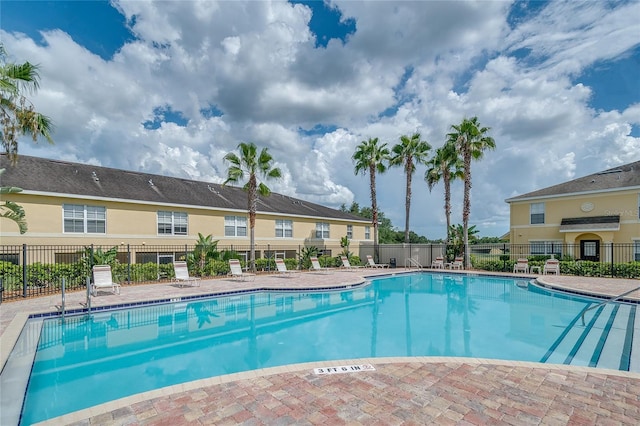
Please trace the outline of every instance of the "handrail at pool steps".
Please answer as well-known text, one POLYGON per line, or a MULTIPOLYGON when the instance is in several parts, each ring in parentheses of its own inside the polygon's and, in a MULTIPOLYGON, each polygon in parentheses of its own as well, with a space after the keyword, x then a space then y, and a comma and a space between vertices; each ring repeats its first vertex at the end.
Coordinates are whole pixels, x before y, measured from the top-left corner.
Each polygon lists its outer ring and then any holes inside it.
POLYGON ((584 309, 581 316, 582 320, 582 324, 584 327, 585 323, 585 315, 587 311, 603 306, 609 303, 614 302, 638 290, 640 290, 640 286, 637 287, 631 290, 625 292, 621 294, 608 299, 596 305, 588 307, 587 309, 584 309))
POLYGON ((423 267, 418 261, 413 258, 410 257, 405 260, 405 268, 407 268, 413 265, 414 266, 418 268, 423 269, 423 267))

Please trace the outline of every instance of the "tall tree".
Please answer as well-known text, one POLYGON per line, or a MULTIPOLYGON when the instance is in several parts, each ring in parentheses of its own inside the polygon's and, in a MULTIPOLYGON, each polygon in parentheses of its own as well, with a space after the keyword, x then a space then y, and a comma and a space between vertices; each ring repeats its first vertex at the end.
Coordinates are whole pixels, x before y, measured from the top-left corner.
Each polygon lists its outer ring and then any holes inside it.
POLYGON ((20 136, 31 135, 35 142, 41 136, 51 142, 52 123, 49 118, 35 111, 33 104, 26 98, 25 93, 34 93, 39 88, 39 80, 38 67, 28 62, 17 64, 8 61, 4 46, 0 44, 0 135, 4 150, 14 164, 15 163, 18 150, 18 140, 20 136))
POLYGON ((421 135, 415 132, 411 137, 404 135, 400 137, 400 143, 393 146, 392 151, 392 156, 389 162, 391 166, 404 166, 406 178, 405 215, 405 227, 404 242, 408 244, 410 240, 409 231, 411 195, 411 191, 412 177, 418 164, 424 164, 427 162, 429 153, 431 146, 425 141, 421 141, 421 135))
MULTIPOLYGON (((2 142, 2 146, 8 157, 11 164, 15 164, 18 151, 18 137, 30 134, 35 142, 40 135, 44 137, 51 143, 52 124, 49 118, 35 111, 33 105, 25 96, 24 92, 34 93, 39 88, 39 76, 37 66, 29 63, 16 64, 8 61, 4 46, 0 43, 0 138, 2 142)), ((26 214, 23 208, 14 202, 5 199, 0 206, 0 216, 12 220, 18 225, 20 234, 24 234, 27 230, 26 214)), ((11 187, 0 187, 0 194, 9 194, 21 192, 21 188, 11 187)))
POLYGON ((258 155, 258 149, 255 144, 242 142, 238 145, 239 157, 236 153, 232 152, 225 155, 224 159, 229 165, 227 172, 227 178, 224 184, 231 183, 238 183, 246 180, 244 187, 248 194, 248 204, 250 232, 250 269, 255 271, 255 223, 257 207, 258 195, 267 196, 271 193, 270 189, 262 182, 258 182, 258 175, 265 179, 276 179, 281 177, 281 172, 279 168, 273 167, 273 158, 269 153, 267 148, 263 148, 258 155))
POLYGON ((478 160, 482 158, 486 150, 491 150, 495 148, 495 142, 493 138, 486 135, 490 128, 481 126, 476 116, 470 119, 464 118, 460 125, 451 125, 452 132, 448 134, 448 140, 455 140, 456 149, 463 162, 464 176, 463 226, 464 234, 464 247, 465 267, 470 268, 470 262, 468 224, 470 213, 471 168, 471 164, 472 160, 478 160))
POLYGON ((369 138, 367 141, 363 141, 357 146, 352 158, 355 164, 355 169, 354 171, 356 175, 360 173, 364 174, 369 173, 370 179, 370 191, 372 207, 372 224, 374 228, 374 243, 377 250, 378 240, 378 212, 376 194, 376 172, 381 174, 386 171, 386 167, 385 163, 390 157, 390 153, 386 143, 379 143, 378 138, 369 138))
POLYGON ((436 184, 442 180, 444 187, 444 205, 446 220, 447 237, 446 238, 447 244, 451 239, 450 231, 451 223, 451 182, 457 179, 462 179, 464 175, 463 170, 463 164, 461 160, 457 155, 455 144, 455 140, 449 139, 444 145, 436 150, 435 154, 427 163, 428 168, 424 175, 430 192, 432 191, 436 184))

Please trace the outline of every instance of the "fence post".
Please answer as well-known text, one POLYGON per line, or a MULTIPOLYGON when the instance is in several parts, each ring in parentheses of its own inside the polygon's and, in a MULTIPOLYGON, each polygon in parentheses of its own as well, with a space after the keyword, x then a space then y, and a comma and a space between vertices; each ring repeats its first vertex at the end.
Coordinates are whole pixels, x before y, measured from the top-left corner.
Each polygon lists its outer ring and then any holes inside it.
POLYGON ((22 268, 23 276, 23 297, 26 298, 27 296, 27 244, 23 244, 22 256, 23 258, 23 270, 22 268))
POLYGON ((611 266, 610 270, 611 274, 612 277, 616 277, 614 275, 614 243, 612 242, 610 243, 611 251, 610 255, 611 261, 611 266))
POLYGON ((127 275, 128 284, 131 284, 131 257, 130 244, 127 244, 127 267, 128 277, 127 275))

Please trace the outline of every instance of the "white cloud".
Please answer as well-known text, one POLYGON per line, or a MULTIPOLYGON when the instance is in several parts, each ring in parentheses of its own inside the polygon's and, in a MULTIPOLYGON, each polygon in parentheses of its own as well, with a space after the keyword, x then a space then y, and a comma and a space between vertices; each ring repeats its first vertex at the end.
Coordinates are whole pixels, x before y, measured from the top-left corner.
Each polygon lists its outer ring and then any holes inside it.
MULTIPOLYGON (((55 146, 24 140, 20 153, 221 182, 227 170, 222 158, 244 140, 268 147, 284 175, 281 181, 268 184, 274 191, 335 207, 353 202, 369 206, 369 176, 355 175, 351 158, 357 144, 373 136, 393 146, 401 135, 418 131, 435 149, 443 143, 451 124, 459 123, 463 117, 478 116, 481 123, 490 127, 498 148, 472 167, 472 223, 477 223, 483 235, 501 235, 509 229, 506 198, 619 164, 638 160, 640 140, 630 132, 640 125, 640 101, 614 112, 590 107, 595 89, 576 82, 574 78, 597 64, 627 56, 640 42, 634 17, 640 15, 640 3, 552 2, 517 21, 510 14, 521 5, 504 2, 332 2, 357 28, 344 43, 334 39, 326 47, 316 48, 309 7, 276 1, 245 2, 237 1, 116 1, 137 39, 126 43, 109 61, 99 58, 58 29, 41 33, 45 43, 0 30, 4 45, 14 58, 40 64, 42 83, 33 103, 56 123, 55 146), (155 129, 143 124, 158 118, 158 111, 181 113, 186 125, 162 121, 155 129), (324 134, 309 136, 299 130, 329 128, 324 134), (221 116, 202 114, 213 107, 221 116)), ((442 186, 429 193, 423 179, 424 167, 414 175, 411 224, 414 231, 434 239, 445 235, 442 186)), ((404 177, 400 168, 377 177, 379 206, 400 230, 404 227, 404 177)), ((453 185, 453 222, 460 222, 462 193, 460 181, 453 185)))

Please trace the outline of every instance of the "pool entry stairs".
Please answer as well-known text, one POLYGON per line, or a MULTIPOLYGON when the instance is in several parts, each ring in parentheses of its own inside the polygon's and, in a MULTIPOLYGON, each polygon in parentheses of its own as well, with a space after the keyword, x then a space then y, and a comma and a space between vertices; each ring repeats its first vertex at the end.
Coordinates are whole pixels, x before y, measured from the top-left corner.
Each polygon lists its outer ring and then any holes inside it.
POLYGON ((637 304, 622 304, 608 303, 600 306, 586 313, 584 326, 580 314, 575 318, 548 350, 540 362, 612 369, 625 371, 640 372, 640 313, 637 304))

